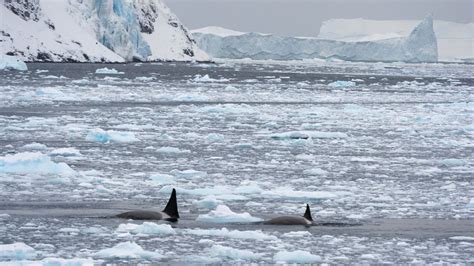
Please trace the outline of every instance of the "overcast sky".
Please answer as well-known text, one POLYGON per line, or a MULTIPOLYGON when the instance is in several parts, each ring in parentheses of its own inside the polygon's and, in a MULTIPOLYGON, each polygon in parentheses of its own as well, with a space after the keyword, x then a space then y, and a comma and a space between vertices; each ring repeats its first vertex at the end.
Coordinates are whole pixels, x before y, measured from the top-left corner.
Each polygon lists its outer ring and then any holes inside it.
POLYGON ((419 20, 429 13, 433 13, 436 19, 453 21, 465 23, 474 21, 474 0, 164 0, 186 26, 191 29, 214 25, 241 31, 252 31, 292 36, 317 36, 322 21, 332 18, 350 18, 387 19, 414 19, 419 20))

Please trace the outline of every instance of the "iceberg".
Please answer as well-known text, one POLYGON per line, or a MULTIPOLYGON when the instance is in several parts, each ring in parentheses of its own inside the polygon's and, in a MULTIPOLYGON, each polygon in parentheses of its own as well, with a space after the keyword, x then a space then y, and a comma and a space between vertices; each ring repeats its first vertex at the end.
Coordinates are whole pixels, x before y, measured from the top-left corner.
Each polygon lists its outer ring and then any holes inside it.
POLYGON ((168 224, 158 224, 150 222, 144 222, 144 223, 140 225, 131 223, 125 224, 120 224, 116 231, 122 233, 127 232, 131 232, 136 234, 155 235, 163 235, 174 234, 176 233, 174 229, 168 224))
POLYGON ((128 259, 132 258, 155 259, 161 259, 165 256, 157 252, 147 251, 140 246, 134 242, 123 242, 118 244, 111 248, 107 248, 99 251, 94 254, 94 257, 101 258, 128 258, 128 259))
POLYGON ((262 255, 248 250, 244 250, 236 249, 231 247, 227 247, 220 245, 213 245, 209 250, 210 255, 214 257, 217 257, 225 259, 238 260, 257 260, 262 257, 262 255))
POLYGON ((134 136, 136 135, 132 132, 123 132, 111 130, 106 131, 102 129, 98 128, 95 129, 91 130, 90 130, 86 137, 86 140, 89 141, 105 143, 111 142, 122 143, 126 143, 139 141, 140 140, 134 136))
POLYGON ((31 247, 21 242, 16 242, 18 243, 0 245, 0 261, 8 260, 18 260, 31 259, 36 257, 37 253, 34 248, 31 247))
POLYGON ((222 35, 223 29, 213 34, 212 29, 206 28, 192 31, 194 37, 199 46, 211 56, 218 58, 243 59, 247 58, 259 60, 297 60, 318 58, 323 59, 339 59, 349 61, 380 61, 391 62, 395 61, 412 62, 436 62, 438 58, 436 37, 433 28, 433 19, 430 14, 418 24, 407 37, 398 37, 372 41, 351 42, 302 37, 286 37, 268 34, 254 33, 242 33, 228 32, 222 35))
MULTIPOLYGON (((323 22, 317 37, 323 39, 352 42, 367 41, 372 40, 372 41, 396 37, 405 37, 409 36, 412 29, 420 22, 413 20, 371 20, 359 18, 357 19, 331 19, 323 22)), ((440 61, 468 61, 474 59, 474 51, 473 47, 474 39, 474 23, 458 23, 440 20, 434 20, 433 26, 438 45, 438 55, 440 61)))
POLYGON ((26 64, 18 58, 14 56, 4 55, 0 54, 0 70, 10 70, 27 71, 28 69, 26 64))
POLYGON ((57 62, 119 62, 142 61, 206 61, 210 58, 206 53, 199 49, 186 28, 164 3, 160 0, 78 0, 58 1, 54 0, 28 1, 13 0, 1 2, 0 7, 0 14, 2 14, 2 23, 0 23, 0 50, 7 55, 14 55, 24 61, 57 62))

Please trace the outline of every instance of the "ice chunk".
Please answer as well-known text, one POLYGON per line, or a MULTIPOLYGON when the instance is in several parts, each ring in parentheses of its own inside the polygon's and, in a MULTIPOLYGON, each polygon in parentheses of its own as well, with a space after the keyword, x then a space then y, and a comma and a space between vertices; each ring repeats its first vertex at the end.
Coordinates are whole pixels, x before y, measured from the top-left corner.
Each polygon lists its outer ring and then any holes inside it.
POLYGON ((124 242, 118 244, 111 248, 107 248, 99 251, 94 254, 94 257, 101 258, 132 258, 153 259, 161 259, 165 257, 161 254, 156 252, 147 251, 137 244, 133 242, 124 242))
POLYGON ((301 238, 307 236, 312 236, 312 234, 310 232, 306 231, 293 231, 291 232, 285 233, 282 235, 283 237, 294 238, 301 238))
POLYGON ((161 153, 168 153, 172 154, 173 153, 177 154, 184 153, 189 153, 192 151, 186 150, 182 150, 178 148, 172 147, 161 147, 156 150, 156 152, 161 153))
POLYGON ((305 139, 315 139, 336 138, 348 138, 347 134, 340 132, 332 132, 312 131, 292 131, 288 132, 278 133, 271 134, 271 138, 278 140, 284 140, 305 139))
POLYGON ((132 132, 123 132, 110 130, 106 131, 99 128, 94 129, 90 130, 86 137, 86 140, 104 143, 111 142, 123 143, 134 142, 138 141, 140 140, 134 136, 136 135, 132 132))
POLYGON ((31 144, 27 144, 21 147, 22 150, 26 150, 39 151, 43 151, 48 149, 48 147, 46 145, 38 143, 29 143, 31 144))
POLYGON ((113 68, 110 68, 110 69, 106 67, 102 68, 100 68, 95 71, 96 74, 111 74, 113 75, 124 74, 124 72, 120 72, 113 68))
POLYGON ((25 261, 25 264, 32 265, 36 265, 38 264, 44 266, 93 266, 94 264, 94 260, 90 259, 74 258, 70 259, 56 258, 45 258, 38 262, 34 261, 25 261))
POLYGON ((474 237, 470 236, 452 236, 454 237, 450 237, 450 239, 460 241, 474 241, 474 237))
POLYGON ((116 231, 121 233, 126 232, 131 232, 136 234, 157 235, 161 235, 174 234, 176 233, 174 229, 168 224, 158 224, 151 222, 144 222, 144 223, 140 225, 131 223, 125 224, 120 224, 116 231))
POLYGON ((226 259, 238 260, 242 260, 247 261, 257 260, 262 257, 262 255, 257 253, 255 253, 251 252, 253 251, 236 249, 231 247, 227 247, 219 245, 213 245, 209 250, 210 255, 214 257, 218 257, 226 259))
POLYGON ((175 176, 177 177, 184 178, 198 178, 207 176, 207 173, 203 171, 200 171, 192 169, 189 169, 181 171, 179 170, 172 170, 170 173, 175 176))
POLYGON ((277 240, 278 238, 274 236, 263 233, 261 230, 251 231, 228 230, 229 229, 225 228, 219 229, 188 229, 184 232, 191 234, 201 236, 215 236, 232 238, 243 239, 250 239, 262 241, 265 240, 277 240))
POLYGON ((223 203, 223 201, 218 199, 213 195, 210 195, 200 200, 194 201, 193 204, 194 205, 199 208, 212 209, 214 209, 219 205, 223 203))
POLYGON ((339 196, 352 194, 349 192, 340 192, 318 191, 296 191, 289 187, 281 187, 270 191, 265 191, 260 194, 263 196, 273 198, 279 198, 302 199, 323 199, 336 198, 339 196))
POLYGON ((18 243, 0 245, 0 261, 7 260, 18 260, 31 259, 36 257, 37 255, 35 249, 21 242, 16 242, 18 243))
POLYGON ((326 175, 327 173, 328 172, 319 168, 313 168, 311 169, 307 169, 303 171, 304 174, 309 175, 315 176, 326 175))
POLYGON ((218 79, 210 78, 208 74, 202 76, 198 74, 194 77, 193 81, 198 82, 227 82, 230 80, 228 79, 222 78, 218 79))
POLYGON ((172 184, 176 183, 176 182, 173 176, 164 174, 155 174, 151 176, 150 175, 150 179, 159 184, 164 185, 168 184, 172 184))
POLYGON ((466 206, 468 208, 473 208, 474 210, 474 198, 471 198, 470 201, 466 206))
POLYGON ((317 255, 314 255, 309 252, 300 250, 295 251, 291 252, 285 251, 281 251, 275 254, 273 260, 276 262, 297 263, 312 263, 319 262, 321 261, 321 257, 317 255))
POLYGON ((65 163, 57 163, 53 162, 49 156, 45 155, 40 152, 24 152, 11 155, 7 155, 3 157, 0 157, 0 172, 13 173, 28 174, 30 173, 43 174, 70 175, 77 173, 65 163))
POLYGON ((211 211, 207 214, 199 215, 196 220, 201 222, 216 223, 241 223, 258 222, 263 220, 263 219, 251 216, 248 212, 241 213, 237 213, 233 212, 230 208, 225 205, 218 205, 215 210, 211 211))
POLYGON ((14 56, 4 55, 6 54, 0 54, 0 70, 10 70, 27 71, 28 69, 26 64, 18 58, 14 56))
POLYGON ((356 87, 356 83, 352 81, 334 81, 336 82, 329 83, 328 86, 330 87, 341 88, 352 87, 356 87))
POLYGON ((54 156, 62 156, 66 157, 73 156, 81 156, 81 153, 76 148, 72 148, 72 147, 70 148, 60 148, 52 150, 49 154, 49 155, 54 156))

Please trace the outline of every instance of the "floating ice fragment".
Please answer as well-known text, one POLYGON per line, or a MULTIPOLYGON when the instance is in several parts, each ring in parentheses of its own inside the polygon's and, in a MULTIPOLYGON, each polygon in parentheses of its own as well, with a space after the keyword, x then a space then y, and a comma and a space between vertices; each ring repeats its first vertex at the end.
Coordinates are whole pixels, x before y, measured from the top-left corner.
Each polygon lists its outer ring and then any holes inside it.
POLYGON ((223 203, 223 201, 216 198, 215 196, 211 195, 204 198, 205 199, 198 200, 193 202, 193 205, 199 208, 210 209, 214 209, 219 205, 223 203))
POLYGON ((157 252, 146 251, 142 247, 137 244, 133 242, 124 242, 118 244, 111 248, 107 248, 99 251, 94 254, 94 257, 103 258, 133 258, 154 259, 161 259, 165 256, 157 252))
POLYGON ((29 143, 31 144, 27 144, 21 147, 22 150, 30 150, 43 151, 48 149, 48 147, 46 145, 38 143, 29 143))
POLYGON ((185 153, 189 153, 192 151, 188 150, 182 150, 178 148, 172 147, 161 147, 156 150, 156 152, 161 153, 180 154, 185 153))
POLYGON ((336 82, 329 83, 328 86, 331 87, 338 88, 355 87, 356 85, 356 83, 352 81, 334 81, 336 82))
POLYGON ((198 82, 227 82, 230 80, 228 79, 222 78, 218 79, 210 78, 208 74, 207 74, 203 76, 198 74, 194 77, 193 81, 198 82))
POLYGON ((289 132, 279 133, 275 133, 270 136, 272 138, 278 140, 286 140, 307 139, 316 139, 337 138, 348 138, 347 134, 340 132, 332 132, 310 131, 291 131, 289 132))
POLYGON ((292 232, 285 233, 282 235, 283 237, 294 238, 299 238, 307 236, 312 236, 312 234, 310 232, 306 231, 290 231, 292 232))
POLYGON ((450 239, 460 241, 474 241, 474 237, 470 236, 452 236, 454 237, 450 237, 450 239))
POLYGON ((327 173, 328 172, 319 168, 314 168, 310 169, 307 169, 302 172, 307 175, 317 176, 322 175, 326 175, 327 173))
POLYGON ((176 170, 176 169, 169 172, 173 175, 177 177, 184 178, 194 178, 203 177, 207 176, 207 173, 203 171, 193 170, 195 169, 182 170, 184 171, 176 170))
POLYGON ((39 174, 74 175, 73 174, 77 173, 65 163, 56 163, 52 161, 50 157, 39 152, 24 152, 11 155, 7 155, 3 157, 0 157, 0 172, 13 173, 28 174, 32 173, 39 174))
POLYGON ((291 252, 285 251, 281 251, 276 254, 272 259, 276 262, 297 263, 312 263, 321 261, 321 257, 317 255, 314 255, 309 252, 300 250, 296 251, 291 252))
POLYGON ((124 72, 120 72, 113 68, 110 69, 106 67, 102 68, 100 68, 95 71, 96 74, 113 74, 115 75, 120 74, 124 74, 124 72))
POLYGON ((251 252, 253 251, 236 249, 231 247, 227 247, 219 245, 213 245, 209 250, 210 255, 214 257, 218 257, 226 259, 239 260, 258 260, 263 255, 256 253, 251 252))
POLYGON ((158 224, 151 222, 144 222, 144 223, 140 225, 131 223, 125 224, 120 224, 116 231, 121 233, 128 232, 134 233, 136 234, 157 235, 161 235, 174 234, 176 233, 174 229, 168 224, 158 224))
POLYGON ((233 212, 230 208, 225 205, 218 205, 215 210, 211 211, 207 214, 199 215, 196 220, 201 222, 218 223, 241 223, 258 222, 263 220, 263 219, 251 216, 248 212, 241 213, 237 213, 233 212))
POLYGON ((9 260, 18 260, 31 259, 37 256, 35 249, 21 242, 16 242, 18 243, 0 245, 0 261, 9 260))
POLYGON ((164 174, 155 174, 151 176, 150 175, 150 179, 157 183, 162 185, 171 184, 175 184, 176 182, 173 176, 164 174))
POLYGON ((99 142, 103 143, 110 142, 124 143, 140 141, 135 136, 133 132, 124 132, 109 130, 110 131, 105 131, 99 128, 97 128, 95 129, 90 130, 86 137, 86 140, 91 141, 99 142))
POLYGON ((26 64, 18 58, 14 56, 4 55, 6 54, 0 54, 0 70, 10 70, 27 71, 28 69, 26 64))
POLYGON ((73 156, 81 156, 81 153, 75 148, 72 147, 68 148, 61 148, 55 149, 49 153, 49 155, 54 156, 62 156, 66 157, 73 156))
POLYGON ((186 233, 201 236, 215 236, 232 238, 241 239, 250 239, 262 241, 267 240, 275 240, 279 239, 275 236, 269 235, 264 233, 260 230, 250 231, 228 230, 226 227, 221 229, 189 229, 185 230, 186 233))

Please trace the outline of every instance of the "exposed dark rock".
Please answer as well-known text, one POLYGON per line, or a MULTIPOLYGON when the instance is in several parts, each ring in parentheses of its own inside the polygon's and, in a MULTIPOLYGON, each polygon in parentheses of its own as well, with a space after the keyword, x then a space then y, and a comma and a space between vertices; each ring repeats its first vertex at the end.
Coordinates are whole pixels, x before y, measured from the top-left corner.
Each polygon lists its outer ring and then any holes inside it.
POLYGON ((15 14, 27 21, 30 20, 39 21, 41 11, 39 3, 39 0, 4 0, 4 5, 15 14))
POLYGON ((48 62, 49 61, 53 61, 51 55, 47 53, 42 52, 38 52, 37 57, 38 60, 40 61, 44 61, 48 62))
POLYGON ((188 48, 184 49, 183 48, 183 53, 191 57, 194 57, 194 51, 192 49, 188 48))

